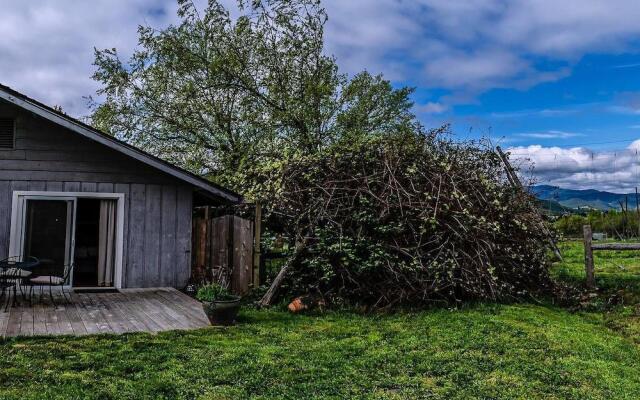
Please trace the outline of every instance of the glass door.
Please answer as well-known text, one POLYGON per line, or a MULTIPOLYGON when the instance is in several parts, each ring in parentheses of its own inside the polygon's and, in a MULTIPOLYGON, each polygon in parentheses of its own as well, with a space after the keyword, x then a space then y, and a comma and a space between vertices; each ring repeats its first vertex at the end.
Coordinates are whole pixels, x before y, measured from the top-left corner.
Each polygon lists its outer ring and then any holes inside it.
POLYGON ((53 272, 60 277, 63 273, 64 266, 69 264, 73 258, 73 235, 75 200, 71 199, 43 199, 25 198, 23 226, 23 249, 22 256, 27 257, 32 256, 39 259, 42 268, 53 272))

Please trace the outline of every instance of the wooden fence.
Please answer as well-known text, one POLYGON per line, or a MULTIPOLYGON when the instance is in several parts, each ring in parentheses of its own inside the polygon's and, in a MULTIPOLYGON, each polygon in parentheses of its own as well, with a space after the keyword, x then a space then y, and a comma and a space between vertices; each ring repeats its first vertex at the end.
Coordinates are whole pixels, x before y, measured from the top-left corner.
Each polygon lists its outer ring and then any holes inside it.
POLYGON ((260 284, 256 281, 260 275, 255 272, 254 257, 254 243, 254 222, 250 220, 231 215, 227 215, 211 218, 207 211, 204 216, 199 216, 193 219, 193 245, 192 280, 196 282, 211 281, 226 285, 236 294, 244 295, 253 287, 260 284))
POLYGON ((586 286, 591 289, 595 288, 595 272, 593 251, 612 250, 624 251, 635 250, 640 250, 640 243, 607 243, 594 245, 592 241, 593 237, 592 229, 590 225, 583 225, 584 242, 585 262, 586 286))

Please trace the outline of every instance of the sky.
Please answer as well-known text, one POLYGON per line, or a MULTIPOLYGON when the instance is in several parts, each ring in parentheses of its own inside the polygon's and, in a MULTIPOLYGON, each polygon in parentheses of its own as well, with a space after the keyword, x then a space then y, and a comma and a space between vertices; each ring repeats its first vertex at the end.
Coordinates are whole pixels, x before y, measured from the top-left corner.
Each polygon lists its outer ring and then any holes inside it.
MULTIPOLYGON (((490 138, 492 142, 510 151, 513 161, 540 183, 578 189, 593 188, 620 192, 631 191, 640 184, 640 47, 640 2, 630 0, 325 0, 329 20, 326 31, 326 53, 335 55, 342 71, 353 74, 363 70, 382 74, 397 87, 408 85, 414 87, 415 113, 427 128, 449 123, 458 139, 490 138)), ((98 85, 91 80, 94 48, 116 48, 124 55, 130 54, 137 44, 137 27, 141 24, 161 28, 177 21, 175 0, 0 0, 2 7, 0 30, 0 82, 51 105, 58 105, 71 115, 81 117, 87 114, 87 96, 94 95, 98 85)))

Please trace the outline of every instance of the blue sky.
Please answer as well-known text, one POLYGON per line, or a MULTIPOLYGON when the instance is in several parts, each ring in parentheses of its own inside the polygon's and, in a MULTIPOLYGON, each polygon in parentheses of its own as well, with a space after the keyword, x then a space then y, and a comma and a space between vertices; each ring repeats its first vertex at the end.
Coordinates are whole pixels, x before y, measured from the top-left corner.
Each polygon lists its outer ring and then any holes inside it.
POLYGON ((566 147, 587 144, 594 150, 600 149, 621 148, 640 137, 640 102, 636 103, 640 89, 640 54, 626 53, 618 55, 587 55, 571 68, 570 74, 555 81, 539 84, 526 90, 510 89, 491 89, 479 96, 474 103, 454 106, 450 112, 442 116, 442 120, 450 120, 458 132, 473 129, 479 134, 487 134, 505 146, 523 146, 535 144, 566 147))
MULTIPOLYGON (((640 184, 637 151, 640 147, 640 97, 640 2, 632 0, 325 0, 330 19, 326 31, 326 52, 335 55, 342 70, 352 74, 365 69, 373 73, 382 73, 397 86, 415 86, 416 115, 429 127, 451 123, 458 138, 490 137, 495 143, 511 150, 515 162, 527 169, 534 165, 534 175, 539 182, 575 188, 595 187, 608 190, 627 191, 640 184)), ((4 2, 0 32, 0 81, 47 103, 61 106, 72 115, 82 116, 87 113, 85 96, 94 94, 97 85, 90 79, 92 72, 93 48, 116 48, 126 56, 136 47, 138 24, 161 28, 177 21, 175 0, 32 0, 4 2)), ((226 4, 233 5, 234 0, 221 0, 226 4)))

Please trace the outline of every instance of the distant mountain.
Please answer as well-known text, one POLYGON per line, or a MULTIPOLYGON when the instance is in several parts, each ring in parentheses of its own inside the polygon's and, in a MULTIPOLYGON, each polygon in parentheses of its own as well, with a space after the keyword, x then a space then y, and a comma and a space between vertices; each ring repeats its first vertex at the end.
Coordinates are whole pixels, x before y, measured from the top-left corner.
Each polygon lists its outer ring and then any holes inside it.
POLYGON ((561 204, 553 200, 543 200, 537 199, 537 203, 538 207, 543 213, 548 214, 554 216, 562 216, 562 215, 578 213, 579 210, 561 205, 561 204))
POLYGON ((625 202, 625 197, 628 201, 628 205, 630 209, 635 209, 636 205, 636 200, 635 193, 623 194, 600 191, 592 189, 586 190, 579 190, 565 189, 555 186, 545 185, 531 186, 529 191, 544 202, 543 208, 547 202, 554 202, 570 209, 594 209, 606 211, 609 210, 620 209, 620 202, 625 202))

